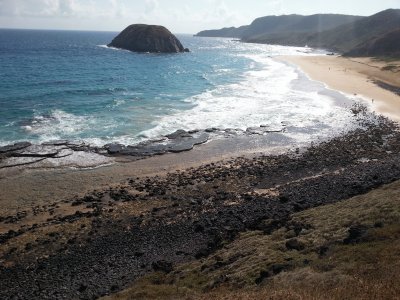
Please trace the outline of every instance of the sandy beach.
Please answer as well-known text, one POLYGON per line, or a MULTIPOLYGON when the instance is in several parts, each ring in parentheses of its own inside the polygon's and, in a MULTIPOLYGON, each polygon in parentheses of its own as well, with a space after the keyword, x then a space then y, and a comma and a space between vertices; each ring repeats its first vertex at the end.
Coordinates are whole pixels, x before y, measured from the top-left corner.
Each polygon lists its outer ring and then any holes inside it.
POLYGON ((296 65, 314 80, 323 82, 331 89, 338 90, 351 95, 361 95, 371 106, 373 110, 390 118, 396 121, 400 121, 400 96, 388 90, 378 86, 374 81, 380 81, 395 87, 400 87, 400 61, 390 61, 392 62, 377 61, 370 58, 347 58, 339 56, 326 56, 288 56, 280 57, 281 60, 296 65))

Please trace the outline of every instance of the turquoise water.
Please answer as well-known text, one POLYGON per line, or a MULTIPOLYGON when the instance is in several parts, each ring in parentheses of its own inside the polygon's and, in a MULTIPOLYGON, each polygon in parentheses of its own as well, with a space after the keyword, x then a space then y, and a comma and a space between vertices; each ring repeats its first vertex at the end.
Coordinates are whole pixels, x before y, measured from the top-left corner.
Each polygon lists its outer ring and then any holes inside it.
MULTIPOLYGON (((311 49, 245 44, 227 39, 198 38, 187 35, 177 35, 184 46, 190 49, 191 53, 175 54, 141 54, 105 47, 117 33, 107 32, 40 31, 28 30, 0 30, 0 144, 9 144, 18 141, 29 141, 37 143, 57 139, 84 140, 92 144, 101 145, 112 141, 130 144, 169 133, 178 129, 202 129, 210 127, 232 128, 244 128, 266 124, 273 126, 285 122, 294 126, 315 126, 332 118, 342 124, 348 116, 338 117, 338 108, 330 97, 315 93, 315 84, 305 78, 301 79, 295 68, 276 61, 271 57, 281 54, 307 54, 311 49), (303 83, 295 87, 300 79, 303 83)), ((318 85, 318 90, 322 91, 325 87, 318 85)))

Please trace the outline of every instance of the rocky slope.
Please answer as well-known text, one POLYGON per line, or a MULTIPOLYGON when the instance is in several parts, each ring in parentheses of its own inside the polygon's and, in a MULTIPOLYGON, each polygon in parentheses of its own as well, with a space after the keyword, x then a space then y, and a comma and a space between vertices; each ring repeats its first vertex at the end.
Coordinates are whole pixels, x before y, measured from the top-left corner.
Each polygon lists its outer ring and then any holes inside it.
POLYGON ((398 256, 400 249, 400 196, 398 192, 400 188, 400 180, 367 193, 329 205, 325 205, 292 214, 283 220, 265 220, 262 225, 239 234, 233 241, 225 243, 223 247, 208 257, 179 265, 169 272, 153 272, 136 281, 130 288, 106 298, 107 300, 126 299, 238 299, 296 300, 301 299, 361 299, 365 300, 382 299, 396 299, 400 291, 400 281, 398 256))

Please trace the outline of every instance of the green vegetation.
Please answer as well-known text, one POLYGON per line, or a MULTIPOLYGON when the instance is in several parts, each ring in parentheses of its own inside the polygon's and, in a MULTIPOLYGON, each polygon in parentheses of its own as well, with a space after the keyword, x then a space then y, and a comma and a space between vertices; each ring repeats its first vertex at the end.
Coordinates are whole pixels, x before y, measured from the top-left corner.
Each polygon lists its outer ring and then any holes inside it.
POLYGON ((208 257, 178 266, 169 274, 157 272, 145 276, 139 280, 130 288, 110 297, 111 299, 261 299, 395 299, 400 293, 400 198, 400 180, 365 194, 330 205, 322 206, 291 215, 287 220, 267 220, 258 230, 243 232, 234 241, 225 244, 223 248, 208 257))

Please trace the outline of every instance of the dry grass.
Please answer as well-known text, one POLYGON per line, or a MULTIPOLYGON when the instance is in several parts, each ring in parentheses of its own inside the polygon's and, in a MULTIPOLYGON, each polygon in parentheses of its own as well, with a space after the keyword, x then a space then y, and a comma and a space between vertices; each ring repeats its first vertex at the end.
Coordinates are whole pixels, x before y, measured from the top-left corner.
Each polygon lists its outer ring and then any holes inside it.
POLYGON ((171 274, 153 273, 140 279, 130 288, 110 297, 109 299, 400 299, 400 181, 359 196, 331 205, 324 206, 293 214, 290 222, 270 234, 265 234, 260 231, 252 231, 241 233, 233 242, 229 243, 209 257, 179 266, 171 274), (354 225, 361 225, 367 228, 361 239, 354 243, 344 245, 343 241, 348 235, 348 229, 354 225), (303 250, 288 250, 284 244, 291 238, 295 238, 305 246, 303 250), (271 272, 276 265, 283 266, 279 272, 271 272), (293 228, 294 224, 300 224, 301 232, 293 228), (265 279, 259 278, 262 273, 269 272, 265 279))

